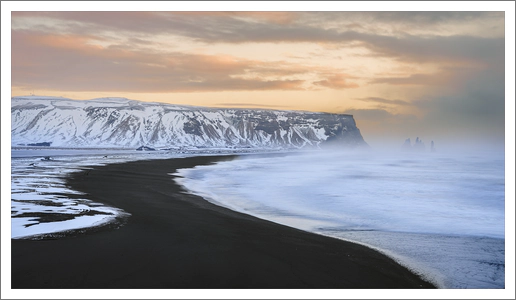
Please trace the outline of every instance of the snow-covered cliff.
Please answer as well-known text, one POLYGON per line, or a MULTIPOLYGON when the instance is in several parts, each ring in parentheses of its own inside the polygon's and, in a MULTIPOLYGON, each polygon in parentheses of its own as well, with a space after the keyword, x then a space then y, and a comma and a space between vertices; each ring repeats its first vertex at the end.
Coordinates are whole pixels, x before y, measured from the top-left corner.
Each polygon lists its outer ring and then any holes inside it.
POLYGON ((28 96, 11 98, 11 146, 47 143, 54 147, 124 147, 131 148, 143 145, 156 148, 195 147, 278 147, 287 148, 322 147, 331 143, 340 144, 353 147, 366 145, 351 115, 290 111, 280 111, 256 109, 226 109, 186 106, 135 101, 123 98, 102 98, 83 101, 51 97, 28 96))

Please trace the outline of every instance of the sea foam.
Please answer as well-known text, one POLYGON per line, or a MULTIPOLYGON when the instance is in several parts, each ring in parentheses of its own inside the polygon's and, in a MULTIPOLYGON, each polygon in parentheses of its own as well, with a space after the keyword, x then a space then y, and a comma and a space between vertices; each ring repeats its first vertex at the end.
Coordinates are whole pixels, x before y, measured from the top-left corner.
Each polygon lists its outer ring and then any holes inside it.
POLYGON ((503 288, 505 271, 504 228, 505 207, 504 160, 503 153, 496 155, 470 154, 410 153, 380 154, 372 152, 363 153, 349 152, 313 152, 288 155, 246 156, 212 165, 179 170, 175 180, 186 187, 191 192, 201 196, 218 205, 286 225, 317 233, 362 243, 382 251, 441 287, 454 288, 503 288))

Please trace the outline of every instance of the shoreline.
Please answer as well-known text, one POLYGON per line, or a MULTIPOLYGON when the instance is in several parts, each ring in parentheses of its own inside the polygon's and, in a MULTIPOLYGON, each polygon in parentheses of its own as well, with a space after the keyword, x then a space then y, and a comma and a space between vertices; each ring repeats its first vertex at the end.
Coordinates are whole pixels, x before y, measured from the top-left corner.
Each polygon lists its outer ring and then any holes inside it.
POLYGON ((131 214, 126 223, 117 229, 107 227, 54 239, 32 240, 11 240, 12 288, 247 288, 436 288, 383 254, 358 244, 311 233, 263 220, 214 205, 200 197, 188 193, 168 175, 177 169, 209 164, 229 159, 234 156, 198 156, 158 160, 145 160, 96 166, 89 170, 72 174, 65 180, 72 189, 86 193, 89 199, 119 208, 131 214))

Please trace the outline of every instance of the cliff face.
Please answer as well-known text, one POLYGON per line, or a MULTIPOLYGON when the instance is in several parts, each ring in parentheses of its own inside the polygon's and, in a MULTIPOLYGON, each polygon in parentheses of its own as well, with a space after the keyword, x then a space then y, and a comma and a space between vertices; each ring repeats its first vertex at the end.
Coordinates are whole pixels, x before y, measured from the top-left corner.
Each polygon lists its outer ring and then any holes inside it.
POLYGON ((290 111, 280 111, 253 109, 224 109, 182 106, 159 103, 142 102, 120 98, 105 98, 83 101, 58 98, 30 96, 32 97, 15 97, 11 99, 11 146, 41 143, 49 143, 56 147, 136 147, 144 145, 156 148, 191 147, 277 147, 288 148, 321 147, 332 144, 354 147, 367 145, 363 139, 351 115, 290 111))

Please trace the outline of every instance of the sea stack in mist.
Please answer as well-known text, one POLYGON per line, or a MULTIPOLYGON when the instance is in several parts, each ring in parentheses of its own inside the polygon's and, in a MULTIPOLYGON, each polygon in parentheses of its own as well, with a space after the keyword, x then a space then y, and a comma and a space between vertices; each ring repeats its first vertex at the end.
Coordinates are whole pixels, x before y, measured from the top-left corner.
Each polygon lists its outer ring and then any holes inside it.
MULTIPOLYGON (((417 136, 415 142, 412 146, 410 138, 406 139, 401 148, 403 151, 426 152, 426 148, 424 142, 418 137, 417 136)), ((435 152, 434 143, 432 140, 431 145, 431 152, 435 152)))
POLYGON ((51 97, 27 96, 29 97, 12 97, 11 102, 11 146, 20 146, 38 143, 45 143, 55 147, 123 147, 136 148, 141 146, 164 149, 187 147, 208 148, 293 148, 322 147, 331 145, 353 148, 367 146, 358 128, 352 115, 294 111, 283 111, 256 109, 230 109, 183 106, 160 103, 143 102, 121 98, 103 98, 83 101, 51 97))

